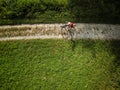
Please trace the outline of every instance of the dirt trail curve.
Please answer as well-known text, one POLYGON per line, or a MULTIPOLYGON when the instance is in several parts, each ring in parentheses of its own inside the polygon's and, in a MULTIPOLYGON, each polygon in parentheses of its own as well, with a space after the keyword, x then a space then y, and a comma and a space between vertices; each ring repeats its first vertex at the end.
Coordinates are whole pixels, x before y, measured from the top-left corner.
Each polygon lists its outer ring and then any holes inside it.
MULTIPOLYGON (((27 25, 15 25, 9 26, 11 25, 5 26, 0 26, 0 41, 13 40, 30 39, 59 39, 63 38, 64 35, 66 37, 68 33, 65 29, 61 29, 61 27, 60 26, 64 24, 35 24, 31 25, 25 24, 27 25)), ((84 39, 88 38, 93 39, 119 39, 120 41, 120 25, 103 24, 90 24, 76 23, 76 30, 75 28, 76 33, 77 33, 75 37, 79 39, 84 39)))

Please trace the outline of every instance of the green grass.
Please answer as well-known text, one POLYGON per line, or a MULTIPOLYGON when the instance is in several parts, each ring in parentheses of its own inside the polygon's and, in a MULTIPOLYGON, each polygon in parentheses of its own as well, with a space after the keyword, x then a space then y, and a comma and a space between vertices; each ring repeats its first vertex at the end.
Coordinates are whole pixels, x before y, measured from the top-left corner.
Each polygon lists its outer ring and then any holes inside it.
POLYGON ((85 40, 78 40, 74 41, 60 40, 53 40, 47 39, 49 40, 34 40, 12 41, 4 41, 0 42, 0 90, 111 90, 120 89, 120 61, 118 61, 120 57, 119 55, 120 51, 120 41, 115 41, 85 40))

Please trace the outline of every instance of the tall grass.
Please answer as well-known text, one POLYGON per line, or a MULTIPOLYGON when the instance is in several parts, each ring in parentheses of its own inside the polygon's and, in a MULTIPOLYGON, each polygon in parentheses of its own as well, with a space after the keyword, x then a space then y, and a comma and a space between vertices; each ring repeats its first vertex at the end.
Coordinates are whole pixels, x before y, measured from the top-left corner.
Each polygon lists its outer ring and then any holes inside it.
POLYGON ((118 59, 118 54, 120 51, 120 41, 105 41, 83 40, 74 41, 58 40, 51 40, 47 39, 49 40, 34 40, 12 41, 6 41, 0 42, 0 90, 9 90, 7 89, 14 90, 66 90, 111 90, 120 89, 120 67, 118 59))

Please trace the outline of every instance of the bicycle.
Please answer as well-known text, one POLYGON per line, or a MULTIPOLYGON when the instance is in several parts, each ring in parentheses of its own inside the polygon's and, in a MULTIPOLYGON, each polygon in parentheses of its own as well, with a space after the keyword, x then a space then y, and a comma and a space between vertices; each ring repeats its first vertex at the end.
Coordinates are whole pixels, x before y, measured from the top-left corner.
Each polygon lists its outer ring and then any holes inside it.
POLYGON ((61 36, 62 34, 63 38, 67 38, 68 40, 71 39, 75 39, 77 34, 75 27, 75 25, 72 27, 71 28, 68 24, 65 24, 60 26, 61 28, 61 36))

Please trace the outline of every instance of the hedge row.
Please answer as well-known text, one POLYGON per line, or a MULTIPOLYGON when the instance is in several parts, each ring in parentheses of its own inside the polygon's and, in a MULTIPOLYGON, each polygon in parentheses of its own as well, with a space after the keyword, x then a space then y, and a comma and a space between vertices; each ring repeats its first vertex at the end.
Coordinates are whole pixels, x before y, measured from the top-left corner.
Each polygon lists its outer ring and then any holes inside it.
POLYGON ((85 22, 104 23, 120 23, 120 9, 119 11, 120 5, 120 1, 118 0, 0 0, 0 24, 8 24, 27 23, 44 23, 64 22, 70 20, 70 21, 79 22, 85 22))

